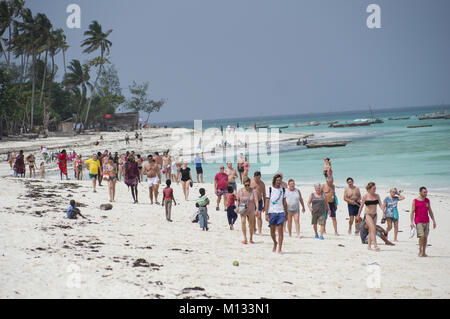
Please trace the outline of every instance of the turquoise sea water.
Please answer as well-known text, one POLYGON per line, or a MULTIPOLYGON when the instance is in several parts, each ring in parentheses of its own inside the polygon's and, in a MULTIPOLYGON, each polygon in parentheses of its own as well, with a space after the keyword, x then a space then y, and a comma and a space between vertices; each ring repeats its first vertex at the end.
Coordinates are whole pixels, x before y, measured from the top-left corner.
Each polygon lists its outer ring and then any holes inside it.
MULTIPOLYGON (((402 189, 415 191, 421 186, 426 186, 431 192, 450 193, 450 119, 419 120, 416 115, 442 110, 449 111, 449 107, 442 107, 374 111, 375 117, 383 119, 384 123, 364 127, 342 128, 330 128, 326 125, 303 127, 296 127, 294 123, 303 123, 311 121, 329 121, 352 122, 358 119, 370 118, 370 111, 311 115, 293 115, 285 116, 203 121, 203 129, 231 125, 253 128, 254 123, 258 121, 261 125, 280 126, 290 125, 287 129, 282 129, 282 133, 295 132, 314 133, 316 139, 333 140, 353 140, 345 147, 310 149, 297 146, 295 141, 280 144, 279 171, 283 172, 285 179, 293 178, 297 184, 311 184, 325 181, 322 173, 324 157, 330 157, 336 185, 344 186, 346 178, 350 176, 354 178, 357 185, 362 186, 373 180, 380 186, 395 187, 402 189), (406 128, 407 125, 420 125, 433 123, 433 127, 413 128, 406 128), (407 120, 388 120, 389 117, 405 117, 412 116, 407 120)), ((218 164, 207 162, 203 165, 205 181, 211 182, 218 169, 218 164)), ((175 123, 159 123, 168 126, 193 127, 193 122, 177 122, 175 123)), ((251 163, 250 175, 260 167, 261 163, 251 163)), ((195 165, 191 164, 193 175, 195 180, 195 165)), ((263 180, 271 180, 271 176, 263 176, 263 180)))

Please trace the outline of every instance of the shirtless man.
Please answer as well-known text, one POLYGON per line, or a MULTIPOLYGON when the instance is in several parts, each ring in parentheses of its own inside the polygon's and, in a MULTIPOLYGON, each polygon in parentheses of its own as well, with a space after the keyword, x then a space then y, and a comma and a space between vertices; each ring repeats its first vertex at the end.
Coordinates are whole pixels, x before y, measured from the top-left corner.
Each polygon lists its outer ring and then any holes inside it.
POLYGON ((335 186, 333 183, 333 179, 330 175, 329 177, 327 177, 326 183, 322 185, 322 192, 323 192, 330 209, 330 216, 333 222, 335 233, 336 236, 340 236, 339 235, 337 231, 337 227, 336 214, 337 206, 335 202, 335 186))
MULTIPOLYGON (((348 187, 345 189, 344 194, 344 202, 345 200, 348 204, 349 220, 349 225, 348 234, 351 234, 352 227, 354 220, 355 216, 357 216, 359 208, 361 201, 361 195, 360 190, 359 188, 354 186, 354 183, 353 178, 349 177, 348 176, 347 181, 348 187)), ((355 225, 355 235, 357 235, 359 231, 359 230, 356 226, 356 222, 355 225)))
POLYGON ((225 172, 228 176, 228 186, 231 186, 236 193, 237 190, 236 179, 238 176, 235 168, 232 167, 232 164, 229 160, 227 163, 227 167, 225 170, 225 172))
POLYGON ((170 179, 171 175, 171 159, 167 152, 164 152, 163 155, 162 159, 163 171, 164 174, 166 179, 170 179))
POLYGON ((30 178, 32 177, 32 173, 33 173, 33 177, 37 176, 36 175, 35 168, 35 156, 32 154, 31 154, 26 157, 26 161, 27 161, 29 166, 30 178))
POLYGON ((323 174, 325 177, 325 178, 332 177, 331 163, 329 158, 325 157, 324 159, 324 163, 323 174))
POLYGON ((242 175, 244 171, 244 169, 243 164, 245 159, 242 152, 240 155, 237 161, 237 166, 239 174, 239 176, 241 184, 242 184, 242 175))
POLYGON ((161 157, 160 157, 158 152, 154 152, 153 158, 161 171, 162 168, 163 166, 163 161, 161 157))
POLYGON ((251 183, 250 186, 256 193, 257 198, 258 202, 258 207, 256 213, 257 224, 258 230, 257 234, 262 236, 262 216, 264 200, 266 197, 266 191, 265 184, 261 179, 261 174, 258 170, 254 174, 254 178, 251 179, 251 183))
POLYGON ((161 175, 159 167, 155 160, 150 154, 148 157, 148 162, 145 164, 144 169, 144 174, 146 174, 147 178, 147 182, 149 189, 149 195, 151 204, 153 204, 153 196, 154 196, 156 204, 159 205, 159 202, 157 201, 159 184, 161 179, 161 175))

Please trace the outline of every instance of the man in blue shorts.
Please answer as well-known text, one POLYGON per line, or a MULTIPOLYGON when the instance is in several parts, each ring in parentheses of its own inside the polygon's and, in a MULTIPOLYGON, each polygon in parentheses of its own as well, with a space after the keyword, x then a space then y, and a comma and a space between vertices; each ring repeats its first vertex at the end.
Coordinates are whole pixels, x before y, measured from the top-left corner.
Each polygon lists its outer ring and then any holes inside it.
POLYGON ((282 178, 281 174, 276 174, 273 178, 272 183, 272 187, 269 187, 269 191, 266 195, 264 208, 265 212, 266 221, 269 222, 271 236, 274 244, 273 249, 273 253, 277 250, 278 245, 278 253, 282 254, 283 232, 283 227, 285 220, 285 212, 287 212, 287 207, 285 189, 281 187, 282 178), (278 229, 278 244, 276 238, 276 232, 278 229))
MULTIPOLYGON (((355 216, 357 216, 361 201, 361 195, 360 190, 359 188, 354 186, 354 183, 353 178, 349 177, 348 176, 347 181, 348 187, 345 189, 344 194, 344 202, 345 200, 348 204, 349 220, 349 225, 348 234, 352 234, 352 227, 354 220, 355 216)), ((355 235, 357 235, 359 231, 355 223, 355 235)))

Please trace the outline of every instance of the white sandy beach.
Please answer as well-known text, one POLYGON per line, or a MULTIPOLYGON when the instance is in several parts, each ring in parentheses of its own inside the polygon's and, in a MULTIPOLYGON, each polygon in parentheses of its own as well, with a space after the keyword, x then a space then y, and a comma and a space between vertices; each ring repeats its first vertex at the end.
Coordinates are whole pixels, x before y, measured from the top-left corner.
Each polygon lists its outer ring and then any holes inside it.
MULTIPOLYGON (((149 204, 148 191, 145 182, 139 186, 139 205, 132 204, 131 195, 123 183, 118 183, 116 190, 116 203, 111 211, 99 210, 100 203, 108 203, 107 186, 99 187, 98 193, 93 193, 90 181, 65 181, 13 178, 8 164, 4 160, 0 164, 0 251, 0 298, 439 298, 450 298, 450 217, 448 211, 450 196, 441 194, 429 194, 437 222, 437 228, 430 231, 428 258, 418 258, 418 238, 409 239, 409 213, 415 193, 406 193, 406 200, 399 203, 400 223, 399 243, 394 246, 386 246, 378 239, 381 252, 367 251, 367 245, 362 245, 359 236, 347 235, 348 221, 347 207, 343 203, 343 187, 336 188, 340 204, 337 214, 339 237, 334 236, 331 220, 327 222, 327 233, 325 241, 314 239, 309 210, 301 216, 301 239, 285 237, 282 255, 272 253, 272 243, 266 221, 263 225, 263 236, 254 236, 255 244, 243 245, 239 219, 233 232, 227 226, 226 212, 214 210, 216 197, 211 184, 196 184, 191 188, 189 201, 184 200, 180 185, 173 185, 175 197, 180 204, 172 208, 173 223, 166 222, 163 207, 149 204), (204 232, 189 220, 195 209, 194 201, 200 187, 205 187, 212 204, 209 208, 210 231, 204 232), (65 214, 71 198, 85 205, 80 211, 90 219, 67 220, 65 214), (376 263, 380 266, 381 288, 367 288, 368 264, 376 263), (139 258, 146 261, 133 267, 139 258), (233 266, 235 260, 239 261, 239 267, 233 266)), ((105 139, 103 146, 91 148, 98 135, 82 143, 82 138, 53 138, 46 146, 72 144, 74 149, 86 156, 94 149, 125 150, 124 133, 102 133, 105 139)), ((170 130, 163 134, 161 129, 144 134, 144 153, 150 150, 162 150, 170 146, 170 130)), ((41 141, 27 141, 20 145, 10 142, 0 144, 0 148, 36 146, 36 155, 41 141)), ((299 185, 305 201, 314 188, 307 185, 299 185)), ((387 189, 377 189, 383 199, 387 194, 387 189)), ((335 181, 337 186, 343 186, 344 181, 335 181)), ((130 133, 131 145, 136 145, 130 133)))

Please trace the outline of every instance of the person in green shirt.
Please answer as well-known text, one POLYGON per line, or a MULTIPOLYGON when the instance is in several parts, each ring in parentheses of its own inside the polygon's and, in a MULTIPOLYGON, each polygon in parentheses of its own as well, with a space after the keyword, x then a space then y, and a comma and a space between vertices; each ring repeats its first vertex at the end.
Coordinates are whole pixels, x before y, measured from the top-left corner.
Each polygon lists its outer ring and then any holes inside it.
POLYGON ((208 231, 208 229, 209 231, 207 219, 208 221, 207 206, 209 204, 209 200, 206 195, 206 192, 204 188, 200 188, 199 190, 200 194, 200 197, 196 199, 196 206, 199 210, 198 215, 200 227, 204 231, 208 231))
POLYGON ((99 160, 98 159, 97 154, 94 154, 93 157, 85 161, 85 164, 88 165, 89 171, 89 176, 91 179, 93 183, 94 192, 96 192, 96 181, 98 177, 99 171, 101 165, 99 160))

